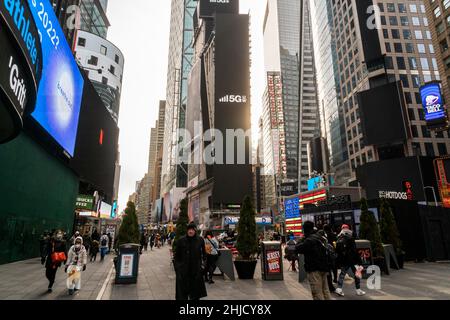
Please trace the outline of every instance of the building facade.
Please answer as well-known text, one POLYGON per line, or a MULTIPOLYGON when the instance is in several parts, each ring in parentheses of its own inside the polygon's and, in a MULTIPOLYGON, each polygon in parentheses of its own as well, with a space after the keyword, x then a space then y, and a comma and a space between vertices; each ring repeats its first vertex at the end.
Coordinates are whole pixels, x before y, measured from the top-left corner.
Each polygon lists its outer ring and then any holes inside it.
POLYGON ((431 33, 438 67, 441 77, 442 89, 447 104, 450 100, 450 52, 449 48, 450 38, 450 21, 449 14, 450 2, 443 0, 424 0, 431 33))
MULTIPOLYGON (((280 189, 286 183, 296 183, 301 190, 306 190, 309 176, 307 153, 307 144, 310 139, 319 134, 319 120, 312 35, 309 1, 281 0, 268 0, 264 24, 264 47, 265 69, 267 73, 267 87, 263 98, 264 154, 264 174, 270 174, 274 170, 276 189, 280 189)), ((275 189, 272 187, 265 190, 275 189)))
POLYGON ((336 43, 336 39, 333 34, 333 25, 332 0, 310 0, 313 32, 318 99, 321 124, 321 136, 326 139, 330 172, 322 172, 322 173, 331 175, 337 185, 345 184, 348 180, 350 176, 350 169, 348 163, 348 155, 345 132, 345 119, 343 111, 340 107, 340 78, 338 75, 338 60, 336 43))
MULTIPOLYGON (((368 162, 391 158, 415 155, 434 156, 447 154, 449 146, 448 132, 430 132, 426 126, 419 89, 421 85, 430 81, 440 79, 436 57, 431 35, 429 22, 423 1, 382 1, 378 0, 348 1, 335 0, 331 2, 334 35, 336 40, 338 71, 340 82, 340 107, 344 111, 347 148, 351 173, 350 183, 355 180, 355 169, 368 162), (366 144, 367 139, 363 134, 361 107, 358 101, 358 94, 368 90, 375 90, 381 86, 396 81, 400 81, 404 98, 400 94, 397 102, 405 106, 404 118, 406 134, 401 142, 381 145, 366 144), (374 4, 380 10, 369 12, 374 4)), ((372 118, 372 124, 377 121, 372 118)))
POLYGON ((171 11, 169 53, 167 76, 166 101, 166 109, 164 129, 163 159, 162 163, 161 184, 161 189, 164 194, 169 193, 174 188, 185 188, 187 185, 187 167, 179 162, 180 154, 177 154, 177 148, 179 137, 179 129, 185 128, 187 89, 188 76, 192 66, 193 53, 192 42, 194 34, 193 17, 197 4, 197 0, 172 0, 171 11))
POLYGON ((120 104, 121 91, 123 78, 124 62, 124 57, 121 51, 113 44, 105 39, 94 34, 81 30, 77 30, 74 48, 75 55, 78 62, 83 68, 99 94, 106 107, 115 121, 118 123, 120 104))

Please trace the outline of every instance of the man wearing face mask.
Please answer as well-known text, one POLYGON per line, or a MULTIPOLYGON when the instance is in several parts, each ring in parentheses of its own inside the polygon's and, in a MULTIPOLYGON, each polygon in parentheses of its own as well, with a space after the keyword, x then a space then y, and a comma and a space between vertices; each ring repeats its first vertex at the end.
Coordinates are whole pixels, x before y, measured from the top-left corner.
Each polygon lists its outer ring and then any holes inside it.
POLYGON ((52 288, 55 281, 56 273, 61 264, 65 262, 66 253, 65 255, 66 246, 65 242, 63 238, 63 231, 59 230, 55 231, 48 241, 46 248, 47 252, 46 253, 45 260, 46 276, 49 282, 48 289, 48 293, 52 292, 52 288))
POLYGON ((83 245, 83 241, 82 237, 77 237, 75 240, 75 244, 69 249, 67 261, 65 271, 68 275, 67 282, 67 286, 69 295, 73 295, 74 292, 80 290, 81 286, 81 272, 86 270, 87 258, 87 253, 85 248, 83 245))
POLYGON ((199 300, 199 299, 207 296, 206 288, 203 278, 202 266, 206 258, 206 254, 204 240, 197 235, 197 228, 194 223, 190 223, 187 228, 187 235, 179 239, 176 244, 174 259, 174 264, 176 272, 176 300, 199 300))

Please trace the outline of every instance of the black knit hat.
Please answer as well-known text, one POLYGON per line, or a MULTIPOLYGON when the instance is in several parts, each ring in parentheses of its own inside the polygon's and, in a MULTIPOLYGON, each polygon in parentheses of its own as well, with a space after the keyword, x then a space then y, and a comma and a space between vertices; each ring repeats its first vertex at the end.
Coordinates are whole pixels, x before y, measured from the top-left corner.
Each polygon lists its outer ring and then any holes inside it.
POLYGON ((197 227, 195 223, 193 222, 189 223, 187 226, 187 230, 191 229, 195 229, 193 230, 197 231, 197 227))

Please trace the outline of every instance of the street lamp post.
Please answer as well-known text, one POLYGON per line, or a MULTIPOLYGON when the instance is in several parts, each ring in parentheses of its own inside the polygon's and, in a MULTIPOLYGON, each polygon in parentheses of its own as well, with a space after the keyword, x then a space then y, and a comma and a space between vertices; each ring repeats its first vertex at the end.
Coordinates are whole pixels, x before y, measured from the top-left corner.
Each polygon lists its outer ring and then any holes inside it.
POLYGON ((430 189, 432 190, 435 203, 436 208, 438 206, 437 201, 437 199, 434 187, 430 186, 425 186, 424 189, 430 189))

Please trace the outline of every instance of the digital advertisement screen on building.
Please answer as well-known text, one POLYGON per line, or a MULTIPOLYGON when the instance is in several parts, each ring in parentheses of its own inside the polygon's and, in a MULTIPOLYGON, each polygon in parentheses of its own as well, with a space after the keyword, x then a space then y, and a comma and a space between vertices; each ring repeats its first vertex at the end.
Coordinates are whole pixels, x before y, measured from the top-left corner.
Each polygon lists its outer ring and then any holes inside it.
POLYGON ((439 127, 445 127, 448 122, 448 118, 442 95, 440 83, 436 82, 432 82, 426 84, 420 88, 420 93, 424 112, 426 121, 428 126, 432 128, 439 127))
POLYGON ((43 57, 43 65, 42 76, 37 96, 36 106, 32 116, 56 141, 70 156, 74 155, 78 124, 81 105, 84 81, 70 48, 65 38, 51 4, 48 0, 28 0, 28 3, 40 34, 43 57))

